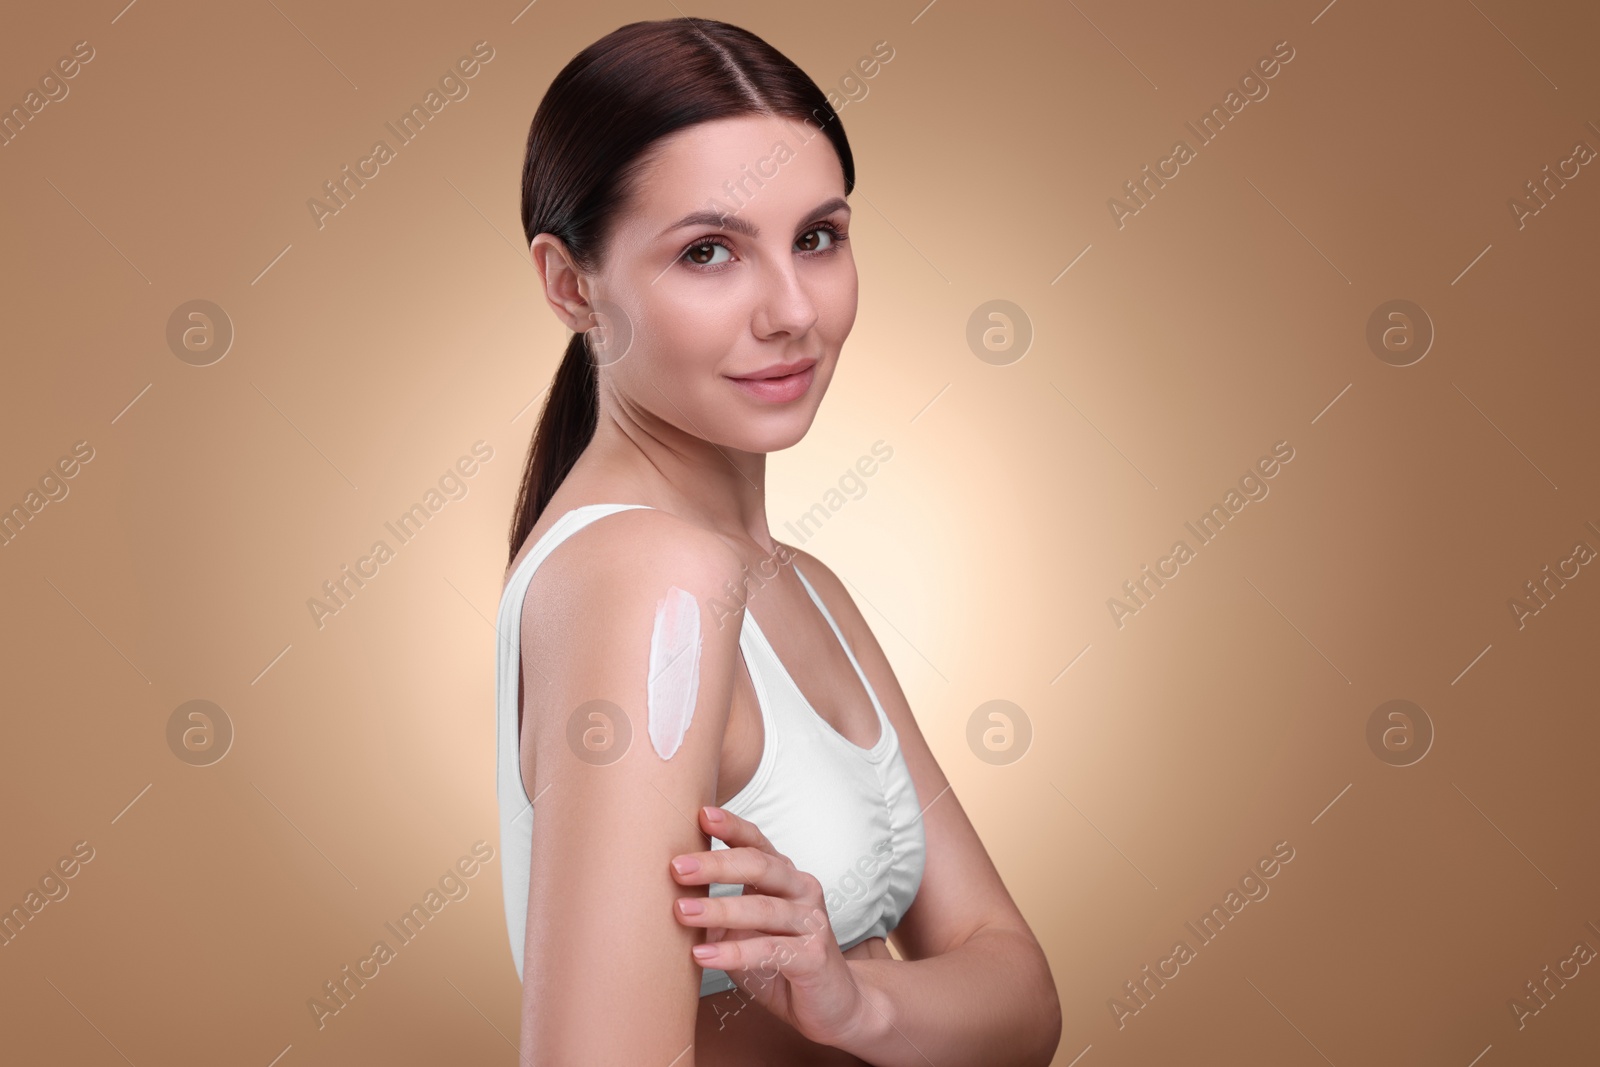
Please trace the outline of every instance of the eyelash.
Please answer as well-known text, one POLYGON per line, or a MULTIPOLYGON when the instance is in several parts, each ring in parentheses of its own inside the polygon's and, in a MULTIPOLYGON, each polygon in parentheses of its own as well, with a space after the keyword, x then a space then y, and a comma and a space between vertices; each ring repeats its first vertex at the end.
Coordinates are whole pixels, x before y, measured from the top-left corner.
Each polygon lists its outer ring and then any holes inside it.
MULTIPOLYGON (((712 264, 699 264, 687 259, 690 251, 710 245, 720 245, 732 251, 732 245, 719 235, 711 235, 694 241, 685 248, 678 258, 694 270, 705 273, 716 273, 730 266, 732 263, 712 264)), ((842 243, 848 240, 848 231, 839 228, 830 222, 821 222, 811 226, 801 233, 801 238, 816 232, 825 232, 830 235, 831 241, 828 248, 804 253, 811 257, 826 256, 837 251, 842 243)))

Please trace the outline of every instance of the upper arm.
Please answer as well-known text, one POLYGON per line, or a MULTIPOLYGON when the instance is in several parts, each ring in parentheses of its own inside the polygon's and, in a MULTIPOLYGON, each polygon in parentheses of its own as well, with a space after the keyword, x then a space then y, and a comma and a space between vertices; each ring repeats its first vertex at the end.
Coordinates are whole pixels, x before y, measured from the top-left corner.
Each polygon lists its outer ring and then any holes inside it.
POLYGON ((804 571, 840 627, 894 727, 923 813, 925 840, 925 871, 914 901, 889 937, 902 957, 909 960, 930 958, 959 946, 980 929, 1008 929, 1033 939, 1030 928, 1010 895, 918 726, 890 663, 842 582, 822 563, 804 551, 794 550, 804 571))
POLYGON ((524 956, 523 1043, 542 1062, 672 1062, 693 1041, 701 970, 688 951, 704 934, 675 920, 672 901, 681 896, 706 895, 706 887, 682 887, 670 876, 670 857, 710 847, 698 824, 697 807, 714 803, 719 758, 736 668, 740 617, 721 624, 709 607, 740 572, 738 556, 717 538, 660 511, 640 509, 606 517, 560 545, 542 565, 524 613, 524 677, 529 691, 522 746, 524 767, 531 756, 536 793, 532 824, 531 874, 524 956), (698 686, 692 718, 677 751, 664 760, 651 742, 646 686, 657 607, 673 586, 686 592, 699 612, 698 686), (629 733, 622 756, 597 756, 585 746, 584 731, 629 733))

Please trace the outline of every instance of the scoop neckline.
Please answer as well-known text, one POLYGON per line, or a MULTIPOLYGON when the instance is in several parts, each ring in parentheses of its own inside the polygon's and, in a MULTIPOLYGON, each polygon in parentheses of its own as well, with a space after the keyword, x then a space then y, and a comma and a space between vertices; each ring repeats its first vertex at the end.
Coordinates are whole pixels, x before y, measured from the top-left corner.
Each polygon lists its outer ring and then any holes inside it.
MULTIPOLYGON (((829 734, 854 752, 873 762, 878 762, 886 754, 891 738, 892 726, 874 691, 862 672, 852 663, 853 668, 868 694, 880 726, 880 735, 871 746, 863 746, 847 738, 822 716, 801 689, 767 637, 747 605, 745 611, 745 618, 792 690, 796 693, 807 714, 829 734)), ((851 655, 841 640, 840 645, 850 659, 851 655)))

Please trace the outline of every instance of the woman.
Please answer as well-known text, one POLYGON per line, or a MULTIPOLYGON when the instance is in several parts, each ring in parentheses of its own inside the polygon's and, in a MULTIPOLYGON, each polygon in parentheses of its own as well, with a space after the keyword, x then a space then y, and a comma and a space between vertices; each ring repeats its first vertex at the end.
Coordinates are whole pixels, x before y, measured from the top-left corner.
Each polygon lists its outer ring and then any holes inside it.
POLYGON ((557 75, 532 120, 523 175, 522 221, 548 304, 574 332, 536 428, 515 513, 500 621, 498 772, 508 931, 523 984, 523 1062, 661 1064, 1048 1064, 1060 1037, 1060 1009, 1048 965, 927 746, 885 656, 840 580, 815 557, 772 539, 764 516, 764 455, 800 442, 815 416, 857 312, 857 274, 847 242, 854 159, 827 97, 795 64, 751 33, 721 22, 686 18, 626 25, 586 48, 557 75))

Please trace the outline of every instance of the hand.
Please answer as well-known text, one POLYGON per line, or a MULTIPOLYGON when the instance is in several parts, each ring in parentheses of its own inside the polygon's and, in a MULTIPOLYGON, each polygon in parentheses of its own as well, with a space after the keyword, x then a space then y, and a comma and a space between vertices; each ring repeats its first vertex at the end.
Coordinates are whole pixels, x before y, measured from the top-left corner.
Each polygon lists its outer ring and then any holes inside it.
POLYGON ((679 855, 672 860, 673 878, 682 885, 742 884, 742 895, 678 898, 673 909, 680 924, 707 929, 707 942, 694 948, 711 952, 695 960, 704 967, 725 970, 743 993, 813 1042, 835 1046, 852 1033, 865 1005, 828 920, 821 883, 776 850, 755 824, 721 808, 701 807, 699 820, 704 832, 721 840, 729 848, 679 855), (694 865, 688 872, 679 871, 678 864, 694 865))

